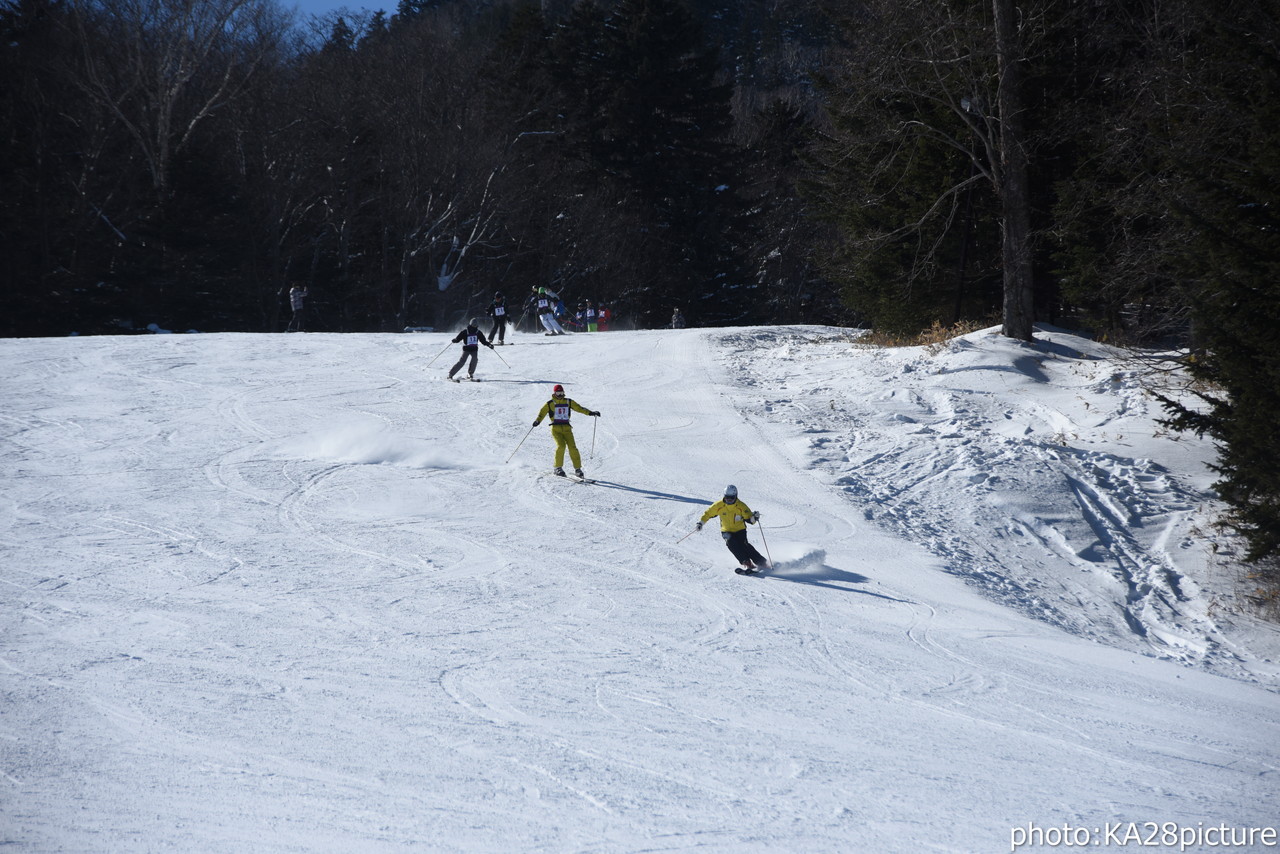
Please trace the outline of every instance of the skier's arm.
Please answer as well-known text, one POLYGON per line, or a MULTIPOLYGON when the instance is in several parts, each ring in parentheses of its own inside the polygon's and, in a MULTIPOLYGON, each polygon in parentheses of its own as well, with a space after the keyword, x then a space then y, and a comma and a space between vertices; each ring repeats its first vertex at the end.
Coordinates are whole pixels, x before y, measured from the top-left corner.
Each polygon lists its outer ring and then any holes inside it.
POLYGON ((459 332, 452 341, 452 343, 457 343, 461 342, 464 338, 467 330, 465 328, 459 332))
POLYGON ((594 416, 599 415, 599 413, 585 408, 575 401, 571 400, 569 402, 572 409, 585 415, 594 416))
POLYGON ((723 502, 718 501, 707 509, 701 517, 700 523, 705 523, 713 517, 718 515, 723 506, 723 502))
POLYGON ((540 410, 533 425, 538 426, 544 418, 550 414, 551 403, 549 402, 545 404, 540 410))

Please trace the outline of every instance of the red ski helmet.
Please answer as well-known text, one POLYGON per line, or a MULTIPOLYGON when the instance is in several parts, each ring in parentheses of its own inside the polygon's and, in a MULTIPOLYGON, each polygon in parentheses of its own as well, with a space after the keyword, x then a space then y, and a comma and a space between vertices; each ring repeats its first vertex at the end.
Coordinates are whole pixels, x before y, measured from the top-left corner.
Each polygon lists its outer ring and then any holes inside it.
POLYGON ((560 396, 564 395, 565 391, 563 386, 559 384, 556 384, 553 389, 553 396, 560 396))

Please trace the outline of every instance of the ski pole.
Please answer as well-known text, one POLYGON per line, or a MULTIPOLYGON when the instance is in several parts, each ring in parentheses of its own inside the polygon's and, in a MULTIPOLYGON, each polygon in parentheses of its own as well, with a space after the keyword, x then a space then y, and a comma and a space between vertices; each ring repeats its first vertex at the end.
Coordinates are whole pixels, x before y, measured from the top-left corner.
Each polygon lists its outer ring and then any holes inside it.
POLYGON ((766 553, 770 566, 774 565, 773 563, 765 535, 763 526, 760 526, 759 529, 761 534, 762 544, 764 545, 766 553))
POLYGON ((532 432, 537 425, 532 425, 529 430, 526 434, 521 440, 511 454, 506 462, 509 463, 519 449, 519 448, 532 432))
POLYGON ((426 367, 428 367, 438 359, 440 355, 444 354, 454 342, 450 341, 443 350, 439 353, 431 360, 427 363, 426 367))
POLYGON ((695 528, 695 530, 685 535, 675 542, 678 544, 682 542, 689 537, 698 532, 699 528, 695 528))
POLYGON ((593 461, 594 455, 594 450, 596 435, 596 425, 598 420, 598 416, 595 418, 593 418, 593 432, 591 448, 589 455, 589 459, 593 461))
POLYGON ((503 364, 510 368, 509 362, 507 364, 505 360, 496 350, 496 349, 491 347, 492 352, 503 362, 503 364))

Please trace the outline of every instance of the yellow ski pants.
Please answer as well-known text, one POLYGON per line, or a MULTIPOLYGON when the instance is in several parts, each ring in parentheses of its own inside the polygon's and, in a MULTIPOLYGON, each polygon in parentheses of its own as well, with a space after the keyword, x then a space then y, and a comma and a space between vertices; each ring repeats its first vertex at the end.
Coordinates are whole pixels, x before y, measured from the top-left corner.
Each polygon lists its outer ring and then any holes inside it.
POLYGON ((575 469, 581 469, 581 461, 580 454, 575 442, 571 425, 566 424, 551 425, 551 433, 556 443, 554 463, 556 467, 563 467, 566 446, 568 450, 570 457, 575 469))

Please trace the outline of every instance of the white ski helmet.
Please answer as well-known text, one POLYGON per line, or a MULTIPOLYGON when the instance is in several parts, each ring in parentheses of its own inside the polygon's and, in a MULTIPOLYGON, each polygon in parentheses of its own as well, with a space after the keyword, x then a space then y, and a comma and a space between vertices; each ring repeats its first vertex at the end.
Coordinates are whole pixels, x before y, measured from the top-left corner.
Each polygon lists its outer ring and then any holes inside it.
POLYGON ((737 486, 730 484, 725 488, 724 495, 725 498, 736 498, 738 494, 737 486))

